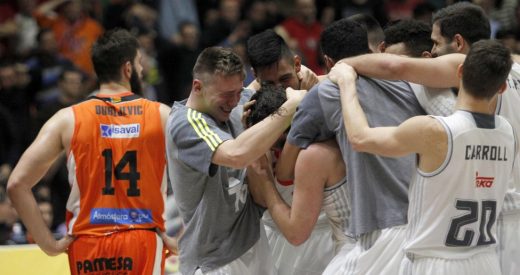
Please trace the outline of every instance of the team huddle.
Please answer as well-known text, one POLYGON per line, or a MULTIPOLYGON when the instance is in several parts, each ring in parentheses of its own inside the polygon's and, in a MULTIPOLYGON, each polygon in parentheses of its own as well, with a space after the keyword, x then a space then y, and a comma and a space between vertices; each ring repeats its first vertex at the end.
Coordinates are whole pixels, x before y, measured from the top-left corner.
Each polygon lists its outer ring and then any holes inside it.
POLYGON ((414 21, 402 21, 383 30, 369 27, 371 18, 358 15, 336 21, 323 30, 319 41, 328 74, 320 77, 308 70, 275 31, 269 29, 248 38, 246 49, 256 80, 244 88, 245 67, 239 56, 230 49, 212 46, 202 51, 194 65, 190 97, 170 107, 139 97, 142 66, 138 41, 126 30, 107 31, 92 47, 92 61, 101 86, 98 92, 83 102, 61 110, 47 122, 14 169, 7 187, 13 204, 38 246, 49 255, 68 252, 71 274, 121 274, 163 274, 165 258, 171 253, 179 255, 181 274, 518 274, 520 270, 520 169, 517 165, 520 117, 514 108, 520 104, 520 66, 502 44, 490 39, 490 22, 480 7, 463 1, 440 10, 433 17, 433 27, 414 21), (31 189, 64 150, 66 154, 71 188, 66 215, 68 236, 56 241, 40 216, 31 189), (164 210, 168 183, 183 221, 182 235, 173 237, 165 234, 164 210), (368 37, 381 36, 376 45, 368 37))

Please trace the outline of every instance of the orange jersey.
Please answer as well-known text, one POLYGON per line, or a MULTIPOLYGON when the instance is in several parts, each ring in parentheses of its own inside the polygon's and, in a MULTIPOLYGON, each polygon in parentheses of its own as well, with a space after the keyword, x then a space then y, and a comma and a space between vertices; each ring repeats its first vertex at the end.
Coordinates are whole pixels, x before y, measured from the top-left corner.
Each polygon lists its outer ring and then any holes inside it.
POLYGON ((126 93, 111 97, 97 97, 73 106, 75 121, 74 131, 71 141, 67 164, 71 191, 67 204, 67 227, 70 234, 77 235, 104 235, 128 229, 157 228, 164 232, 164 207, 166 192, 166 171, 165 138, 159 110, 159 103, 140 98, 130 93, 126 93))

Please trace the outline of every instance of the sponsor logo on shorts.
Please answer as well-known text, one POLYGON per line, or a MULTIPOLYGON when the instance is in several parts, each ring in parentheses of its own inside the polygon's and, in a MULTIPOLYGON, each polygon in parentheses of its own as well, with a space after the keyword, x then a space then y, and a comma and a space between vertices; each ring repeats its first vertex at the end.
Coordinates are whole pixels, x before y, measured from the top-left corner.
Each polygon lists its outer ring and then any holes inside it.
POLYGON ((102 208, 95 208, 91 210, 90 217, 90 223, 93 224, 145 224, 153 222, 152 217, 151 210, 147 209, 124 209, 102 208))
POLYGON ((95 272, 107 271, 100 274, 129 274, 125 271, 132 271, 133 265, 133 259, 129 257, 116 257, 106 258, 100 257, 102 258, 98 258, 86 260, 76 261, 76 268, 78 274, 85 274, 95 272), (118 272, 108 272, 108 271, 120 271, 118 272))
POLYGON ((140 124, 136 123, 134 124, 124 124, 120 125, 110 124, 100 124, 101 136, 101 137, 106 138, 134 138, 139 137, 140 133, 140 124))

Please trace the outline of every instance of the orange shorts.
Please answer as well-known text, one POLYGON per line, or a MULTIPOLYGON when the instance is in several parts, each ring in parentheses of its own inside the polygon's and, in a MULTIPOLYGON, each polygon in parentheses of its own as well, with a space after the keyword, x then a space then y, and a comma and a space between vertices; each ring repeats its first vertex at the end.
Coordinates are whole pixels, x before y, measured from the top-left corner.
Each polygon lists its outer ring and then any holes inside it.
POLYGON ((95 237, 87 236, 78 237, 69 247, 68 254, 70 269, 72 275, 79 274, 119 275, 164 274, 165 254, 166 250, 163 245, 162 239, 153 231, 149 230, 129 230, 104 236, 95 237))

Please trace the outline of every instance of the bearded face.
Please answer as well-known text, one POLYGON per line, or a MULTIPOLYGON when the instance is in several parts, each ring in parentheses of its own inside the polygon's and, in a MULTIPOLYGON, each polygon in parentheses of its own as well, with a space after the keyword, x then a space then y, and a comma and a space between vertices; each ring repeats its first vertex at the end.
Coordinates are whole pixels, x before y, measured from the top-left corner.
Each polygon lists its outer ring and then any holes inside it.
POLYGON ((143 95, 141 78, 139 75, 134 65, 132 63, 132 73, 130 79, 130 84, 131 90, 134 94, 143 95))

